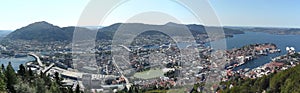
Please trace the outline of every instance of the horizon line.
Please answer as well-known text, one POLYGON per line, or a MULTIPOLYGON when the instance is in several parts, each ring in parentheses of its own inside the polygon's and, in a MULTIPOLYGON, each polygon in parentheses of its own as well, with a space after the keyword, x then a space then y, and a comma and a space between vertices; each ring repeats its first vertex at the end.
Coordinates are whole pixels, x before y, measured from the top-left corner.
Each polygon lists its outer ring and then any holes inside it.
POLYGON ((102 25, 73 25, 65 26, 61 26, 54 24, 51 23, 46 21, 35 21, 37 22, 30 23, 25 26, 20 27, 13 30, 14 29, 0 29, 0 31, 14 31, 23 27, 25 27, 31 24, 33 24, 39 22, 46 22, 55 26, 57 26, 61 28, 62 27, 89 27, 89 26, 92 27, 106 27, 116 24, 138 24, 155 25, 165 25, 169 23, 173 23, 181 25, 200 25, 208 27, 232 27, 249 28, 270 28, 287 29, 300 29, 300 27, 290 26, 269 26, 259 25, 261 26, 257 25, 221 25, 223 24, 219 25, 206 25, 199 23, 182 23, 172 22, 168 22, 161 24, 153 24, 149 23, 135 22, 127 22, 129 23, 123 22, 118 22, 108 25, 100 26, 102 25))

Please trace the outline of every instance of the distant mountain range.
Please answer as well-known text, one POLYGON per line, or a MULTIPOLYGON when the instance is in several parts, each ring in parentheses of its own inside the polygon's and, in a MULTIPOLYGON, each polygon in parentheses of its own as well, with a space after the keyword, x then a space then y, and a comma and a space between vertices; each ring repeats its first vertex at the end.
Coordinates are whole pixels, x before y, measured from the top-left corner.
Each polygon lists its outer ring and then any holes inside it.
POLYGON ((238 30, 245 31, 256 32, 260 32, 272 34, 283 35, 300 35, 300 28, 286 28, 270 27, 225 27, 228 28, 238 30))
POLYGON ((7 35, 12 32, 14 31, 8 30, 0 30, 0 37, 6 36, 7 35))
POLYGON ((0 30, 0 40, 7 36, 9 33, 14 32, 10 30, 0 30))
MULTIPOLYGON (((163 27, 167 26, 169 29, 176 30, 176 27, 181 26, 185 26, 190 30, 193 35, 202 34, 206 34, 205 27, 202 25, 198 25, 194 24, 186 25, 174 23, 168 23, 164 25, 154 25, 138 23, 118 23, 105 27, 92 26, 86 27, 76 27, 72 26, 68 27, 59 27, 44 21, 40 21, 42 22, 37 22, 30 24, 29 25, 16 30, 12 32, 5 37, 5 39, 16 40, 34 40, 43 42, 58 41, 71 41, 73 37, 74 29, 76 28, 77 30, 86 31, 94 31, 98 30, 99 31, 97 34, 97 39, 112 39, 113 36, 115 32, 119 27, 120 25, 124 25, 128 26, 130 30, 134 31, 139 29, 148 28, 156 28, 163 27)), ((245 33, 244 32, 238 29, 224 28, 223 28, 226 35, 241 34, 245 33)), ((218 28, 216 27, 208 27, 211 28, 218 28)))

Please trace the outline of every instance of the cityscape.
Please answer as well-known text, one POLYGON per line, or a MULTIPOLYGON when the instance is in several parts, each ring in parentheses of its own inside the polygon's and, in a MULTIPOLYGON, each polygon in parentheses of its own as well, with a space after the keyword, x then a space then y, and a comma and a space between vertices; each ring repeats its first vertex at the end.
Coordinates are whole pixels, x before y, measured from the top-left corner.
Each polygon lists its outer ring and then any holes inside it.
MULTIPOLYGON (((201 10, 195 11, 200 7, 194 7, 191 2, 151 1, 140 2, 140 1, 129 0, 118 5, 115 1, 106 1, 88 0, 85 2, 75 0, 70 9, 78 12, 81 17, 72 19, 73 24, 70 23, 62 25, 69 16, 76 15, 70 10, 70 15, 65 12, 61 13, 62 19, 58 14, 55 21, 48 15, 55 16, 47 13, 43 16, 36 16, 30 21, 26 21, 26 25, 23 21, 12 23, 16 25, 9 25, 9 22, 0 24, 0 93, 280 93, 299 93, 300 55, 300 26, 291 24, 295 21, 288 23, 279 20, 281 24, 257 21, 248 23, 243 23, 247 20, 235 23, 226 22, 224 16, 229 16, 221 13, 219 9, 224 7, 228 4, 232 4, 222 1, 199 1, 195 0, 195 4, 202 2, 207 10, 207 14, 211 14, 210 9, 215 9, 216 14, 212 15, 208 18, 199 23, 191 16, 183 11, 192 11, 194 16, 201 10), (145 13, 137 14, 126 21, 122 20, 126 13, 118 12, 121 7, 121 11, 142 11, 145 13), (143 9, 148 7, 153 4, 163 10, 164 8, 173 10, 171 11, 149 12, 143 9), (135 7, 142 7, 139 9, 131 9, 130 4, 139 4, 135 7), (176 6, 186 4, 189 10, 176 7, 176 6), (99 8, 97 18, 93 20, 96 7, 99 8), (109 8, 113 9, 105 15, 100 15, 105 13, 109 8), (117 8, 110 8, 110 4, 118 6, 117 8), (186 19, 178 21, 181 16, 186 17, 186 19), (124 14, 122 18, 120 14, 115 17, 114 13, 124 14), (219 18, 220 22, 215 22, 214 18, 219 18), (161 2, 168 2, 168 4, 158 4, 161 2), (102 16, 107 16, 106 19, 101 19, 102 16), (169 12, 174 13, 170 18, 169 12)), ((46 1, 43 2, 37 1, 36 2, 45 6, 32 7, 37 3, 32 3, 32 6, 23 7, 25 11, 30 11, 40 13, 47 12, 46 9, 55 10, 53 2, 46 1), (48 2, 49 6, 44 4, 48 2)), ((276 1, 276 3, 268 2, 270 6, 274 6, 278 3, 289 4, 282 1, 276 1)), ((266 2, 254 1, 252 3, 259 3, 258 7, 266 2)), ((58 4, 57 7, 62 8, 67 6, 58 4)), ((61 11, 47 11, 50 13, 58 13, 61 11)), ((6 3, 20 4, 15 1, 8 2, 6 3)), ((10 9, 18 12, 23 10, 18 9, 10 9)), ((238 5, 244 9, 250 7, 238 5)), ((9 19, 2 19, 4 23, 9 19)), ((279 17, 286 18, 285 14, 279 17)), ((68 2, 62 1, 61 3, 67 4, 68 2)), ((266 18, 264 21, 272 20, 266 18)), ((267 11, 274 11, 274 8, 267 11)), ((12 7, 8 5, 2 7, 12 7)), ((155 9, 153 5, 149 7, 155 9)), ((259 14, 253 14, 255 17, 259 14)))

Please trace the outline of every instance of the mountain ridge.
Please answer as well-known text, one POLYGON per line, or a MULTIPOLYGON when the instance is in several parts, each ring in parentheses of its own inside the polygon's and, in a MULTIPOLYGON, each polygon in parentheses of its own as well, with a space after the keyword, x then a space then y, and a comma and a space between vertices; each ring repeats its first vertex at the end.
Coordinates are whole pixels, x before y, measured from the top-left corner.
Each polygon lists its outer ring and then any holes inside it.
MULTIPOLYGON (((34 40, 43 42, 60 41, 72 41, 75 28, 77 29, 75 30, 86 31, 92 31, 94 30, 88 28, 82 27, 72 26, 64 27, 60 27, 52 24, 45 21, 39 21, 41 22, 36 22, 20 28, 14 31, 6 36, 5 39, 14 40, 34 40)), ((204 25, 189 24, 188 25, 175 23, 170 22, 163 25, 144 24, 142 23, 116 23, 109 26, 103 27, 99 29, 97 29, 98 33, 97 34, 97 40, 104 39, 112 39, 114 34, 118 29, 121 25, 125 25, 129 27, 129 29, 135 31, 133 30, 139 29, 155 27, 154 28, 164 27, 168 27, 169 29, 176 30, 180 26, 186 26, 191 32, 195 37, 198 34, 206 34, 205 27, 204 25)), ((225 28, 224 31, 226 35, 241 34, 245 33, 242 31, 225 28)))

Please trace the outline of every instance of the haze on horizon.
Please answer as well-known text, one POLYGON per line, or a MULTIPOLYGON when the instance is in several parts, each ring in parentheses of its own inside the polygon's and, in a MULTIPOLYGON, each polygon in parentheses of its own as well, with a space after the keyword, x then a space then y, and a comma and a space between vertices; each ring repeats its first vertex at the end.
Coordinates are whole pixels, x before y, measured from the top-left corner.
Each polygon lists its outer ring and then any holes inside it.
MULTIPOLYGON (((299 5, 300 1, 294 0, 289 1, 277 0, 228 0, 209 0, 211 6, 214 10, 220 21, 223 26, 247 26, 270 27, 287 27, 300 28, 300 17, 298 16, 300 7, 299 5)), ((75 26, 81 14, 84 9, 88 4, 89 0, 51 0, 47 1, 33 0, 2 0, 0 6, 1 15, 0 20, 0 30, 14 30, 35 22, 40 21, 46 21, 55 25, 63 27, 68 26, 75 26)), ((193 16, 193 14, 189 12, 189 10, 176 3, 172 0, 153 0, 149 1, 145 0, 128 0, 128 1, 120 5, 114 9, 104 22, 102 26, 107 26, 116 23, 122 23, 127 22, 128 18, 133 16, 147 12, 158 12, 167 14, 175 18, 180 19, 179 23, 188 24, 202 24, 201 21, 197 21, 197 18, 193 16)), ((150 24, 164 24, 170 21, 174 23, 173 19, 163 19, 154 15, 152 16, 146 16, 138 18, 132 21, 133 22, 145 23, 150 24)), ((89 23, 83 26, 91 26, 89 23)), ((215 24, 209 24, 213 26, 215 24)), ((177 23, 179 21, 175 21, 177 23)))

